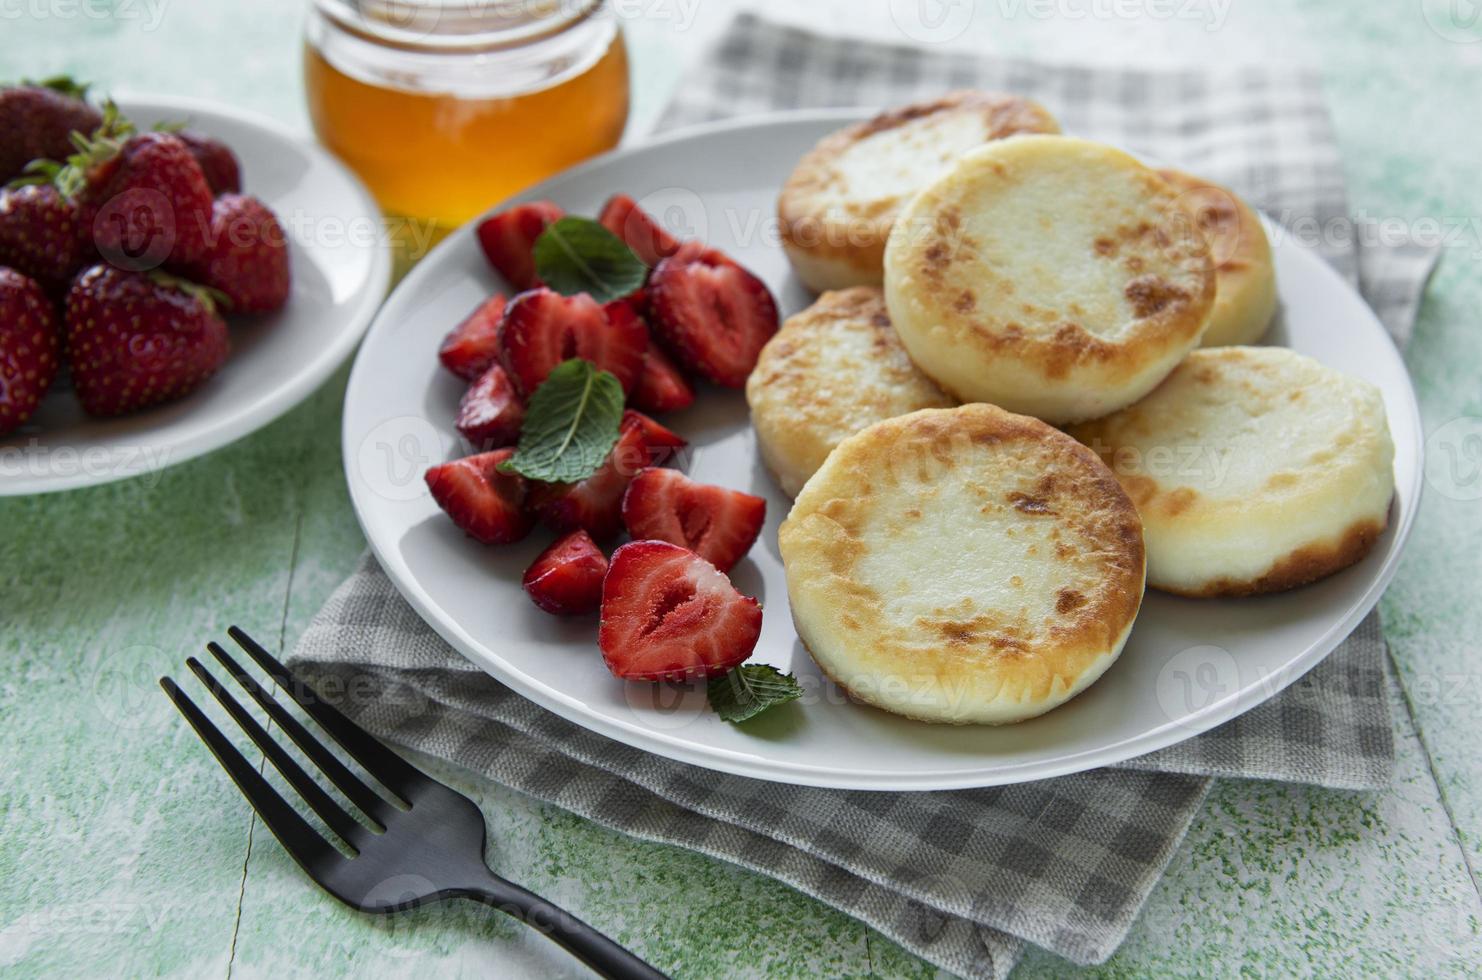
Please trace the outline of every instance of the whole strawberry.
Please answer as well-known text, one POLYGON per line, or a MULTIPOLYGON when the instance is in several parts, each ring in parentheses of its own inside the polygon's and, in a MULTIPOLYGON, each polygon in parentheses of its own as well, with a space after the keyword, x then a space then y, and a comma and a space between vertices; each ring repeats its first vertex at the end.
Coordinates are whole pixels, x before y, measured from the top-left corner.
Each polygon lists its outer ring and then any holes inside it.
POLYGON ((240 193, 242 189, 241 168, 237 157, 224 142, 196 131, 185 129, 175 133, 188 148, 199 164, 213 193, 217 195, 240 193))
POLYGON ((69 136, 74 131, 89 135, 102 124, 102 114, 83 99, 86 89, 63 77, 34 84, 29 83, 0 89, 0 132, 5 135, 0 141, 0 184, 6 183, 22 174, 28 164, 35 159, 62 160, 75 151, 69 136))
POLYGON ((59 366, 57 321, 53 306, 36 282, 8 268, 0 268, 0 436, 13 431, 30 418, 55 378, 59 366))
POLYGON ((121 134, 103 132, 70 158, 66 169, 56 180, 63 193, 80 201, 84 233, 90 235, 99 255, 111 264, 129 271, 147 271, 167 264, 173 268, 189 269, 203 261, 211 226, 213 194, 195 157, 177 135, 153 131, 130 136, 125 122, 121 134))
POLYGON ((290 264, 286 233, 272 211, 257 198, 225 193, 215 203, 203 261, 187 270, 193 279, 222 293, 227 298, 229 312, 245 314, 270 313, 286 305, 291 289, 290 264))
POLYGON ((49 184, 33 184, 0 190, 0 265, 8 266, 37 281, 49 295, 60 298, 85 260, 78 206, 64 198, 57 188, 49 184))
POLYGON ((164 274, 131 272, 100 264, 87 269, 74 283, 66 299, 66 327, 73 385, 84 409, 92 415, 109 416, 125 414, 158 403, 181 398, 202 386, 220 367, 229 353, 228 331, 206 289, 164 274))

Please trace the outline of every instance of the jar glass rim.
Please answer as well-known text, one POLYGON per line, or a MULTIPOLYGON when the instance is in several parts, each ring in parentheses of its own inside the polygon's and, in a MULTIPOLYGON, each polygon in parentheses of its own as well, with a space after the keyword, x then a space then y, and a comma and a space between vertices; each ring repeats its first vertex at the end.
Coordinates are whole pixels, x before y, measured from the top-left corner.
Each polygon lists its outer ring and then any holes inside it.
POLYGON ((441 53, 483 53, 525 47, 558 35, 599 13, 606 0, 314 0, 315 9, 339 28, 370 42, 409 51, 441 53))

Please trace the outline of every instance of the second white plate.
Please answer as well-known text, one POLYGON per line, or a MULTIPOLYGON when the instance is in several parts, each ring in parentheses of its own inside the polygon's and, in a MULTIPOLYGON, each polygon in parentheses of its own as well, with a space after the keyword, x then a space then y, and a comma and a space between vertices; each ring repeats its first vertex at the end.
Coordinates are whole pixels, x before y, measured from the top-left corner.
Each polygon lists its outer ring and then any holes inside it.
POLYGON ((372 319, 389 283, 391 260, 379 208, 355 176, 322 149, 270 121, 227 107, 179 98, 119 98, 124 113, 143 129, 160 122, 181 122, 227 142, 241 159, 246 193, 262 198, 276 213, 288 233, 294 282, 291 301, 285 309, 271 316, 231 319, 232 356, 212 380, 187 398, 121 418, 100 419, 87 416, 62 382, 23 428, 0 438, 0 496, 40 493, 78 488, 154 473, 228 444, 267 424, 306 398, 347 359, 372 319))
MULTIPOLYGON (((1069 704, 1033 721, 1005 728, 930 726, 851 703, 824 679, 794 634, 775 532, 790 506, 759 462, 742 394, 706 389, 693 410, 662 419, 693 442, 688 471, 697 479, 765 495, 770 511, 762 539, 732 575, 738 587, 766 604, 764 630, 755 658, 796 674, 808 692, 803 702, 736 727, 709 713, 702 691, 618 682, 604 668, 595 640, 596 620, 562 621, 538 611, 519 587, 521 572, 550 539, 541 531, 516 547, 483 549, 462 535, 428 498, 420 476, 426 467, 461 454, 451 421, 462 386, 437 365, 439 339, 480 300, 503 286, 480 254, 471 226, 453 235, 401 284, 373 325, 353 371, 345 405, 344 450, 353 503, 377 557, 408 600, 451 645, 518 693, 595 732, 671 759, 747 776, 798 784, 874 790, 934 790, 1036 780, 1120 762, 1172 744, 1228 720, 1278 693, 1329 654, 1375 604, 1395 569, 1419 499, 1421 426, 1411 384, 1394 346, 1362 299, 1317 257, 1284 237, 1274 243, 1285 318, 1271 338, 1381 388, 1396 444, 1397 497, 1390 527, 1366 561, 1328 580, 1286 595, 1239 601, 1190 601, 1150 592, 1124 654, 1102 679, 1069 704)), ((550 198, 572 213, 594 214, 610 194, 624 191, 740 260, 768 282, 788 315, 812 302, 778 248, 774 216, 776 192, 801 155, 823 135, 859 117, 826 111, 696 129, 596 160, 533 189, 518 200, 550 198)))

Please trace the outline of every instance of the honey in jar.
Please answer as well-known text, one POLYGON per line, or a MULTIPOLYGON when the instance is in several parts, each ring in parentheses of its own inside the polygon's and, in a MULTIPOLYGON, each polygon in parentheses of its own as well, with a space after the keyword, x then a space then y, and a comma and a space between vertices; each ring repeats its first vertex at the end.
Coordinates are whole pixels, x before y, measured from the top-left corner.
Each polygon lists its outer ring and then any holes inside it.
POLYGON ((387 212, 452 228, 537 181, 618 144, 627 119, 630 98, 627 57, 617 18, 603 0, 314 0, 307 27, 305 65, 308 105, 319 139, 361 177, 387 212))

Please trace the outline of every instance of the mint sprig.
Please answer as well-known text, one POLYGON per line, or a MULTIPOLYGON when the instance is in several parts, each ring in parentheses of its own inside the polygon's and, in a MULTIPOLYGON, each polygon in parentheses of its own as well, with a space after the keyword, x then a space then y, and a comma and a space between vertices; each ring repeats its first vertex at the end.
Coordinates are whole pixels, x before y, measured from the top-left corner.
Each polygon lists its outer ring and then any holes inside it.
POLYGON ((576 483, 595 473, 601 467, 618 439, 625 397, 620 383, 612 373, 599 370, 585 359, 573 358, 558 365, 534 392, 528 404, 516 453, 500 467, 538 481, 557 483, 576 483))
POLYGON ((778 705, 799 699, 803 692, 793 675, 784 673, 767 664, 750 664, 738 667, 719 677, 712 679, 707 686, 707 696, 711 706, 723 720, 734 723, 744 722, 778 705))
POLYGON ((643 285, 649 268, 623 241, 598 222, 587 218, 567 216, 547 226, 535 243, 533 252, 537 275, 544 284, 563 295, 589 294, 599 303, 608 303, 631 294, 643 285))

